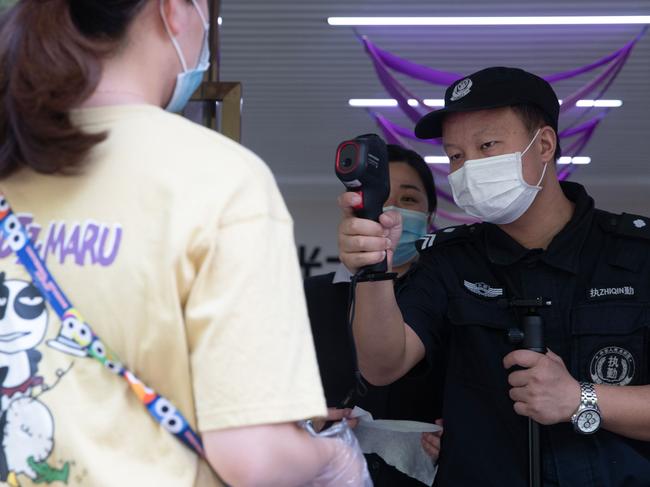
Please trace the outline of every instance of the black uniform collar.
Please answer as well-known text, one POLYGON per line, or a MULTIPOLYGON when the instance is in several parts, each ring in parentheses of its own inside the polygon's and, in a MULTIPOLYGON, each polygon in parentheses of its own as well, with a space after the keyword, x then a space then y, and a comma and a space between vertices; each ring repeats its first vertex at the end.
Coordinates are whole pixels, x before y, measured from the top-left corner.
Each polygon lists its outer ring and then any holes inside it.
POLYGON ((561 187, 566 197, 575 204, 574 214, 568 224, 554 237, 546 251, 539 249, 527 249, 522 246, 494 224, 485 224, 485 246, 487 255, 491 262, 500 265, 510 265, 522 260, 541 260, 548 264, 573 273, 577 273, 579 264, 578 257, 585 239, 590 228, 593 215, 594 201, 580 184, 569 182, 560 182, 561 187))

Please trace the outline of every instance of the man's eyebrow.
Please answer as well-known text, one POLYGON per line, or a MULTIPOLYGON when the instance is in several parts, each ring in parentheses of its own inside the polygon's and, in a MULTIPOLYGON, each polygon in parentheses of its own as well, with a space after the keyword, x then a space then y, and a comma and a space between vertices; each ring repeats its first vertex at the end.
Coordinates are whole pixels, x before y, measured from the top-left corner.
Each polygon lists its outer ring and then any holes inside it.
MULTIPOLYGON (((483 128, 476 131, 471 134, 472 137, 475 138, 485 135, 493 135, 500 136, 504 133, 504 129, 500 126, 490 126, 483 128)), ((443 148, 446 152, 449 148, 456 147, 460 147, 453 143, 443 143, 443 148)))

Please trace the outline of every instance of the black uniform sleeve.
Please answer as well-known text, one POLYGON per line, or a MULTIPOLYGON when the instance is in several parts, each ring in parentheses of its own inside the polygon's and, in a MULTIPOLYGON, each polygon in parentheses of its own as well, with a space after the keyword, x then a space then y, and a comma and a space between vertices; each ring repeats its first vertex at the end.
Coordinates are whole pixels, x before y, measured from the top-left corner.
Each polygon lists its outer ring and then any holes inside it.
POLYGON ((440 262, 432 255, 423 255, 408 280, 397 294, 397 301, 405 321, 419 337, 425 348, 427 362, 431 365, 443 351, 441 348, 447 333, 445 322, 448 298, 446 288, 442 278, 440 262))

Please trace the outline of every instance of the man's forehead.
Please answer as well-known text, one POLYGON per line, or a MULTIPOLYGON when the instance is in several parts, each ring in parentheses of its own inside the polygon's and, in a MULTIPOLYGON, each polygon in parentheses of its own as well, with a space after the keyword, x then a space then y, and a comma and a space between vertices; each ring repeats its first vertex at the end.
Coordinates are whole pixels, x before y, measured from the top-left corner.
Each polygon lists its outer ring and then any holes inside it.
POLYGON ((501 108, 457 113, 453 113, 446 116, 443 122, 443 146, 453 142, 450 138, 450 136, 454 138, 459 135, 466 137, 477 137, 485 135, 504 135, 521 131, 524 127, 522 122, 516 115, 513 110, 508 107, 506 108, 501 108))
POLYGON ((443 126, 458 123, 481 123, 497 121, 505 121, 515 119, 516 117, 512 108, 510 107, 500 107, 496 108, 448 113, 443 120, 443 126))

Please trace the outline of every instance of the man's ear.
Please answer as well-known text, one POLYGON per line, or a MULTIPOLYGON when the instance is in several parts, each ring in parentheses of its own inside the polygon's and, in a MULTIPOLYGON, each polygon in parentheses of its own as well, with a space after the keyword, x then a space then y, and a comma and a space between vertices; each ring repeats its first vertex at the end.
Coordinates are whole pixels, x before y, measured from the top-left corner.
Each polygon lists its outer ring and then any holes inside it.
POLYGON ((546 163, 549 162, 555 162, 554 158, 555 152, 557 145, 557 136, 554 129, 547 125, 540 129, 539 135, 541 146, 541 151, 540 156, 542 161, 546 163))

